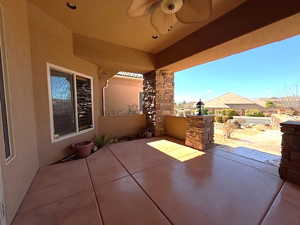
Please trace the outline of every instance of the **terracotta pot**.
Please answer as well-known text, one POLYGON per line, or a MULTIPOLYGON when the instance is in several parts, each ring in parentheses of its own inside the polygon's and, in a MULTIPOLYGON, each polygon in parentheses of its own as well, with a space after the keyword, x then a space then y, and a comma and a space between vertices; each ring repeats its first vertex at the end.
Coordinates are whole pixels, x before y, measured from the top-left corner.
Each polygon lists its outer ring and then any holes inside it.
POLYGON ((81 142, 77 144, 74 144, 73 147, 75 150, 77 154, 80 158, 84 158, 88 157, 91 153, 93 148, 94 148, 94 143, 91 141, 84 141, 86 142, 81 142))

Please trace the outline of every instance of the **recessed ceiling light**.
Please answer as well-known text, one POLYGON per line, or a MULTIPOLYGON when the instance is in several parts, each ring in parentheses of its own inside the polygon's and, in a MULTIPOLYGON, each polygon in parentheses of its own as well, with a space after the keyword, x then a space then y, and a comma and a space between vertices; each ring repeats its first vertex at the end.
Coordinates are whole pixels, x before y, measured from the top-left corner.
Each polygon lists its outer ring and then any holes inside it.
POLYGON ((67 2, 66 4, 69 9, 76 10, 77 8, 77 6, 73 3, 67 2))
POLYGON ((157 35, 153 35, 152 38, 154 39, 158 39, 160 37, 157 35))

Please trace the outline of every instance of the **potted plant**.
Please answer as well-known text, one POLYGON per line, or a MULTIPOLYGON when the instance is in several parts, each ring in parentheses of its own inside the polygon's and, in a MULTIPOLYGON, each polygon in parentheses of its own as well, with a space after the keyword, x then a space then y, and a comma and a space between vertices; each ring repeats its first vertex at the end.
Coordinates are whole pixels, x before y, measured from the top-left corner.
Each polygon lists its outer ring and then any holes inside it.
POLYGON ((106 145, 111 144, 113 141, 114 140, 110 137, 106 135, 103 135, 99 136, 95 137, 95 138, 94 142, 97 147, 98 150, 105 146, 106 145))
POLYGON ((72 145, 73 149, 75 150, 77 155, 81 158, 85 158, 89 156, 91 154, 92 150, 94 147, 94 142, 90 141, 85 141, 83 142, 82 142, 75 144, 72 145))

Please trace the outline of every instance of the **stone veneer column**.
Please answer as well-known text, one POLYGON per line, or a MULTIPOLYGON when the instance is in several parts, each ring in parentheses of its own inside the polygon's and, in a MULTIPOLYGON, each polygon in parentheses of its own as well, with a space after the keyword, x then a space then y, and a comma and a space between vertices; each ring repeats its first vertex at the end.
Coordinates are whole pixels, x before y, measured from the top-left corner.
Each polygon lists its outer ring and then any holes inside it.
POLYGON ((185 144, 190 147, 203 151, 208 149, 213 143, 214 133, 213 116, 188 116, 187 119, 187 127, 185 144))
POLYGON ((282 156, 279 171, 280 177, 285 180, 287 180, 294 183, 300 184, 300 122, 294 121, 286 121, 288 122, 281 123, 281 131, 283 132, 282 141, 282 156))
POLYGON ((156 137, 157 136, 164 135, 164 115, 172 115, 174 111, 174 73, 169 71, 162 70, 158 70, 154 71, 148 73, 144 75, 144 86, 143 91, 144 89, 144 113, 147 119, 148 125, 152 130, 156 137))

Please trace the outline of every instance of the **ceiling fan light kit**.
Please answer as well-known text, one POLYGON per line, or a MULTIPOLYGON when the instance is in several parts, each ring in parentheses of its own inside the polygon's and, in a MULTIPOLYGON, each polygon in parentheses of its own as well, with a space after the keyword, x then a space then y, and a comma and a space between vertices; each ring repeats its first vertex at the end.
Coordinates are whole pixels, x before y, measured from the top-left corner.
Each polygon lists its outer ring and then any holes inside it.
POLYGON ((72 10, 76 10, 77 8, 76 4, 71 2, 66 2, 66 6, 70 9, 72 10))
POLYGON ((161 9, 164 13, 169 14, 174 14, 180 10, 182 8, 183 4, 183 0, 163 0, 160 4, 161 9))
POLYGON ((212 0, 132 0, 131 4, 128 10, 128 15, 131 17, 136 17, 150 15, 150 22, 156 33, 151 37, 154 39, 158 39, 160 35, 166 34, 172 31, 175 25, 179 22, 183 24, 199 23, 209 19, 212 11, 212 0))

